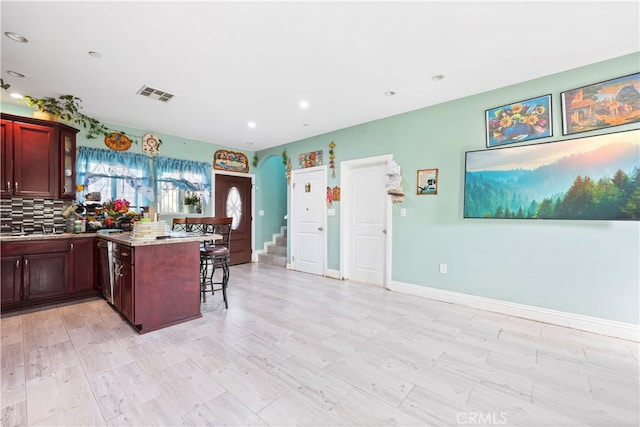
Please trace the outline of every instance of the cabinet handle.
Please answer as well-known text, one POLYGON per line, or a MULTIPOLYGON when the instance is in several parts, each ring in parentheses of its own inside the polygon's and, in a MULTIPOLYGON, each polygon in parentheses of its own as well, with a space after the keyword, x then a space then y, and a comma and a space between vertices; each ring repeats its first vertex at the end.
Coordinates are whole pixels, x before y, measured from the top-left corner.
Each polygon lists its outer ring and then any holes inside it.
POLYGON ((20 260, 16 260, 16 265, 15 267, 17 272, 19 270, 20 260))
POLYGON ((27 259, 25 259, 25 269, 27 269, 28 271, 29 267, 29 260, 27 259))
POLYGON ((122 255, 120 256, 127 257, 130 255, 128 253, 124 252, 120 254, 122 255))
POLYGON ((72 243, 70 243, 70 252, 73 253, 74 249, 74 244, 72 243))
POLYGON ((7 190, 10 191, 11 191, 11 182, 9 181, 7 181, 7 190))
POLYGON ((18 192, 19 190, 19 184, 16 180, 15 185, 15 191, 18 192))

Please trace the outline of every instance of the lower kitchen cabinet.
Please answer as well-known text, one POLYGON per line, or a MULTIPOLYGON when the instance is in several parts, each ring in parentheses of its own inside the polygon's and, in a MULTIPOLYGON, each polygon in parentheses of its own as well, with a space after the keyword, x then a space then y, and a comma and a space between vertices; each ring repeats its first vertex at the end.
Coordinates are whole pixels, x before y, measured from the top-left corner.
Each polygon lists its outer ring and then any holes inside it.
POLYGON ((95 280, 93 250, 94 246, 92 238, 66 239, 60 238, 23 241, 2 242, 0 246, 1 256, 1 310, 6 310, 67 300, 76 297, 95 293, 95 280))
POLYGON ((71 263, 70 273, 71 280, 69 288, 70 293, 78 293, 95 291, 96 287, 95 248, 95 237, 81 238, 71 239, 69 243, 69 250, 71 257, 70 263, 71 263))
POLYGON ((116 244, 113 250, 114 274, 114 304, 119 311, 133 324, 135 324, 134 311, 134 286, 133 255, 133 248, 122 245, 116 244))

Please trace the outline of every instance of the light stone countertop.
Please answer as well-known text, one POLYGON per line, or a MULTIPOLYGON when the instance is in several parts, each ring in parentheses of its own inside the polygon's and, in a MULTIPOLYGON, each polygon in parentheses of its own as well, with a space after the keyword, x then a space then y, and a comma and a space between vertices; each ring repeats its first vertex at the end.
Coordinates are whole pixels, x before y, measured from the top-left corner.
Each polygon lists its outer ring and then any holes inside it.
POLYGON ((0 242, 12 242, 31 241, 61 239, 72 239, 92 237, 97 237, 120 244, 131 247, 190 242, 200 242, 220 239, 222 236, 215 234, 177 233, 171 233, 168 237, 154 238, 145 238, 143 239, 133 238, 132 232, 125 232, 105 234, 90 232, 92 233, 69 233, 47 234, 9 235, 0 236, 0 242))

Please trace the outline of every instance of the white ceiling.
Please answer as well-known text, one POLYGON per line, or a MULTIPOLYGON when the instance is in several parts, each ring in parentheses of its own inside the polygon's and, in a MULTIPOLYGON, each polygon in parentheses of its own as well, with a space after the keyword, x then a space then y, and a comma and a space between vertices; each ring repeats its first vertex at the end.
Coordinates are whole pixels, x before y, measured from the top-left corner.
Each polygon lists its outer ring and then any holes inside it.
MULTIPOLYGON (((1 36, 2 78, 16 91, 39 97, 72 94, 82 99, 85 113, 104 122, 252 151, 275 146, 351 126, 640 51, 639 1, 544 2, 528 1, 492 2, 481 1, 371 2, 209 2, 164 1, 38 2, 1 0, 2 30, 21 34, 30 40, 25 45, 1 36), (165 104, 135 94, 144 84, 176 95, 165 104), (25 74, 26 78, 8 76, 8 69, 25 74), (302 98, 310 103, 305 111, 298 107, 302 98), (90 58, 88 51, 98 51, 103 58, 90 58), (431 80, 437 73, 446 76, 442 81, 431 80), (256 121, 256 128, 248 128, 247 121, 256 121), (396 96, 385 96, 386 91, 394 91, 396 96)), ((3 93, 2 102, 16 102, 3 93)))

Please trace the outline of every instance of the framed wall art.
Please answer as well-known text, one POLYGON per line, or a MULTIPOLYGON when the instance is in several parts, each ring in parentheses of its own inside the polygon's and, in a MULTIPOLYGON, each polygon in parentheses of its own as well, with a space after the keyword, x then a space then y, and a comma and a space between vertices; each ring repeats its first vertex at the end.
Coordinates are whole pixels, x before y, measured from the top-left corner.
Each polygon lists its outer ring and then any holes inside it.
POLYGON ((218 150, 214 153, 213 164, 213 168, 217 170, 232 171, 232 172, 247 173, 249 170, 249 164, 248 159, 245 154, 238 152, 234 152, 226 150, 218 150))
POLYGON ((438 192, 438 169, 427 169, 423 170, 417 170, 417 195, 436 195, 438 192))
POLYGON ((561 93, 562 106, 563 134, 567 135, 637 122, 640 122, 640 72, 610 80, 571 90, 561 93))
POLYGON ((299 164, 300 168, 305 168, 323 165, 323 151, 321 150, 305 153, 299 155, 299 164))
POLYGON ((597 220, 640 220, 640 130, 571 139, 548 143, 466 152, 465 157, 464 218, 535 219, 597 220))
POLYGON ((524 141, 528 141, 552 136, 551 94, 490 109, 485 111, 486 129, 486 147, 492 147, 524 141))

